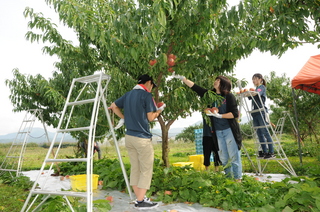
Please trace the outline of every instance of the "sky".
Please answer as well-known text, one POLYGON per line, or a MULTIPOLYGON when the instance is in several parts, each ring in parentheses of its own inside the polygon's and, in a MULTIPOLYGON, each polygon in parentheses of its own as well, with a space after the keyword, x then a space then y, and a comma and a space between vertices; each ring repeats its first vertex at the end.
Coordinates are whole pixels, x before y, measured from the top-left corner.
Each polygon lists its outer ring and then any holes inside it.
MULTIPOLYGON (((12 70, 18 68, 21 73, 26 74, 35 75, 39 73, 46 78, 52 77, 52 73, 55 69, 53 65, 57 58, 42 54, 42 48, 45 44, 31 43, 25 39, 25 35, 28 30, 27 26, 28 20, 23 16, 23 12, 26 7, 34 8, 35 12, 42 12, 46 17, 50 17, 56 24, 59 24, 57 14, 45 4, 45 0, 13 0, 15 1, 2 0, 0 3, 0 27, 1 31, 0 36, 0 56, 1 60, 0 67, 1 71, 0 80, 0 100, 1 104, 0 117, 0 135, 5 135, 9 133, 13 133, 18 131, 25 116, 26 112, 14 113, 12 105, 9 98, 10 92, 9 88, 5 84, 5 79, 13 80, 12 70)), ((312 45, 308 44, 297 48, 293 50, 288 50, 280 59, 276 56, 272 56, 268 53, 262 53, 258 51, 254 52, 248 57, 239 61, 234 70, 237 78, 242 79, 246 79, 249 83, 248 88, 253 87, 251 78, 254 73, 260 73, 267 76, 271 71, 275 71, 279 77, 284 73, 291 79, 296 75, 311 56, 319 54, 320 52, 316 45, 312 45)), ((201 114, 195 111, 192 116, 185 119, 179 119, 170 127, 173 128, 187 127, 201 120, 201 114)), ((68 40, 72 40, 74 37, 73 31, 64 27, 59 25, 59 30, 68 40)), ((42 123, 36 122, 33 127, 43 127, 42 123)), ((55 131, 53 128, 46 126, 49 131, 55 131)))

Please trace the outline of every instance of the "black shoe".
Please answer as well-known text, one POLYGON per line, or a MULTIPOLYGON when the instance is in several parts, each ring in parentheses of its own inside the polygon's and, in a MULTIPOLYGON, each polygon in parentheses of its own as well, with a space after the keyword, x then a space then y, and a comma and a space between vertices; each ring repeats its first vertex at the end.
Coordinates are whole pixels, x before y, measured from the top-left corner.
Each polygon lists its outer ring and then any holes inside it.
POLYGON ((268 154, 261 151, 259 151, 258 159, 259 158, 266 158, 264 157, 268 154))
POLYGON ((146 209, 150 209, 154 208, 158 206, 158 203, 154 203, 150 201, 142 201, 144 202, 139 202, 141 203, 137 202, 135 204, 135 208, 138 209, 142 209, 140 210, 146 209))
MULTIPOLYGON (((144 199, 145 202, 151 202, 150 198, 149 198, 145 196, 144 199)), ((138 200, 137 199, 133 201, 135 205, 136 204, 139 202, 137 202, 138 200)))
POLYGON ((272 153, 267 153, 264 158, 265 159, 275 158, 276 156, 272 153))

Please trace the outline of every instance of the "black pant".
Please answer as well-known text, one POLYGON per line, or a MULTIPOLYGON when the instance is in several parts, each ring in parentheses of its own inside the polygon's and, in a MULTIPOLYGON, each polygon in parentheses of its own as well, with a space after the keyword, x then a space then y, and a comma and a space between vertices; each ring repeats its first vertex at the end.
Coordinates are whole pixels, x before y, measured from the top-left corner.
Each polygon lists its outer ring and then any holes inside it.
POLYGON ((204 160, 204 165, 206 166, 210 166, 210 157, 212 152, 213 152, 214 160, 214 166, 218 166, 222 164, 221 163, 218 153, 219 147, 217 142, 214 142, 213 138, 208 136, 204 136, 203 139, 203 143, 202 141, 203 146, 204 160))
MULTIPOLYGON (((98 152, 98 159, 101 159, 101 151, 99 146, 97 142, 96 141, 94 147, 93 151, 93 155, 95 152, 98 152)), ((83 156, 86 157, 87 151, 87 145, 86 143, 82 141, 81 143, 80 141, 80 148, 81 148, 83 152, 83 156)))

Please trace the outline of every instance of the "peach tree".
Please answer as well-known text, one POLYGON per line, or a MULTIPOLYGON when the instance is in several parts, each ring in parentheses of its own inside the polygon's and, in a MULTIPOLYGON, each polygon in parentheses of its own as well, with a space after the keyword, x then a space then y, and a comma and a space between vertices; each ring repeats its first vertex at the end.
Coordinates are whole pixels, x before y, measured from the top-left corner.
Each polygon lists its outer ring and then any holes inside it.
MULTIPOLYGON (((42 48, 44 53, 59 57, 51 78, 46 79, 40 74, 33 76, 22 74, 17 68, 13 71, 14 79, 5 81, 11 90, 10 98, 17 112, 34 108, 44 108, 44 121, 56 128, 71 82, 73 78, 89 75, 101 70, 112 77, 108 90, 107 105, 134 87, 139 75, 147 73, 154 77, 158 86, 153 92, 156 102, 165 102, 167 107, 158 119, 162 132, 162 158, 165 166, 169 166, 168 151, 168 132, 172 124, 179 118, 183 118, 189 115, 194 111, 202 110, 215 99, 214 93, 210 93, 207 97, 201 100, 189 89, 181 84, 180 80, 171 78, 172 72, 183 75, 204 87, 211 88, 213 83, 212 78, 218 75, 227 75, 232 77, 233 68, 238 60, 249 55, 256 47, 262 51, 269 51, 273 54, 280 55, 288 49, 296 47, 300 43, 287 41, 296 36, 301 40, 306 39, 310 42, 315 42, 318 35, 309 30, 305 18, 311 16, 318 21, 318 14, 315 7, 306 7, 300 2, 290 3, 290 8, 275 5, 263 4, 256 0, 239 2, 236 6, 228 7, 227 0, 119 0, 115 1, 87 0, 45 0, 48 6, 52 7, 59 16, 60 23, 72 29, 77 40, 69 41, 59 32, 57 24, 42 14, 36 12, 31 8, 26 8, 24 12, 25 17, 30 19, 28 26, 31 30, 26 33, 26 38, 32 42, 42 42, 46 45, 42 48), (296 17, 296 21, 282 23, 280 17, 286 19, 296 17), (293 13, 294 9, 303 7, 303 12, 293 13)), ((106 120, 99 120, 97 136, 103 135, 109 130, 106 120)), ((77 111, 78 120, 89 119, 88 110, 77 111)), ((118 131, 118 136, 123 135, 123 129, 118 131)), ((72 134, 80 139, 80 134, 72 134)))

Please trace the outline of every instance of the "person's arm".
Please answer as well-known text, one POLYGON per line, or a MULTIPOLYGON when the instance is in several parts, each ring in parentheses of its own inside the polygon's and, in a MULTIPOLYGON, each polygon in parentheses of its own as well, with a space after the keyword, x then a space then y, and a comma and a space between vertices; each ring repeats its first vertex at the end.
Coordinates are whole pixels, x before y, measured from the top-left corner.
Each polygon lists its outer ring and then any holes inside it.
POLYGON ((114 128, 116 130, 123 126, 125 121, 124 120, 124 116, 119 107, 114 103, 113 102, 109 108, 110 109, 114 110, 113 111, 120 119, 118 123, 114 128))
POLYGON ((113 102, 110 107, 110 109, 114 110, 113 111, 119 118, 124 119, 124 116, 119 107, 117 107, 117 105, 113 102))
POLYGON ((234 118, 234 116, 232 112, 230 112, 224 114, 220 114, 217 112, 214 113, 209 115, 217 118, 232 119, 234 118))
POLYGON ((208 90, 201 87, 194 83, 193 81, 186 79, 187 78, 181 75, 177 75, 173 74, 172 76, 175 78, 179 79, 185 84, 189 87, 201 97, 205 96, 204 95, 208 90))
POLYGON ((149 122, 150 122, 157 118, 164 109, 166 106, 166 104, 162 102, 160 102, 157 104, 155 104, 154 99, 153 101, 152 97, 150 93, 150 98, 147 99, 147 104, 146 102, 147 108, 147 118, 149 122))
POLYGON ((226 97, 227 106, 226 104, 227 110, 228 112, 223 114, 219 114, 218 112, 211 115, 217 118, 231 119, 239 117, 238 116, 238 112, 237 103, 235 97, 234 98, 233 94, 229 93, 226 97))
POLYGON ((186 79, 185 77, 181 79, 183 83, 185 83, 189 88, 190 86, 190 88, 194 86, 194 82, 191 82, 193 81, 186 79))
POLYGON ((221 118, 229 119, 233 119, 234 118, 233 113, 229 112, 228 113, 222 114, 221 113, 222 117, 221 118))
POLYGON ((160 114, 162 111, 163 110, 158 110, 154 112, 151 112, 147 113, 147 117, 149 121, 150 122, 157 118, 160 114))

